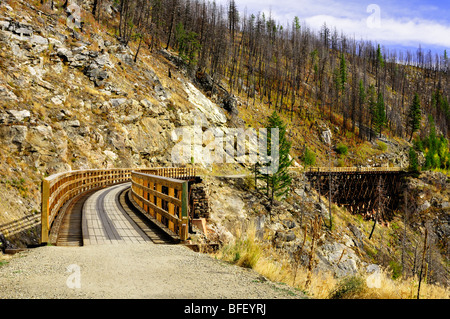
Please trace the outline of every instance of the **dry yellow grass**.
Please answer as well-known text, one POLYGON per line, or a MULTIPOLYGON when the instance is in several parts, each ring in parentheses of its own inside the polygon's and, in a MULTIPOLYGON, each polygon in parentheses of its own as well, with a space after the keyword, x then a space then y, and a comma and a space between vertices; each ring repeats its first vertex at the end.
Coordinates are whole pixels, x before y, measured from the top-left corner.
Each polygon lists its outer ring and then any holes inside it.
MULTIPOLYGON (((394 280, 389 272, 381 270, 375 274, 363 272, 351 277, 338 279, 330 272, 314 271, 309 285, 307 286, 308 270, 300 265, 295 276, 294 262, 286 255, 282 255, 269 244, 263 244, 256 239, 256 229, 254 225, 249 225, 248 229, 235 229, 236 241, 221 247, 218 252, 214 253, 215 257, 238 265, 250 268, 272 281, 284 283, 304 292, 311 298, 326 299, 333 297, 359 299, 417 299, 418 282, 417 278, 398 279, 394 280), (376 285, 371 285, 374 275, 378 276, 376 285)), ((422 280, 420 295, 420 299, 450 299, 450 290, 441 286, 429 284, 422 280)))

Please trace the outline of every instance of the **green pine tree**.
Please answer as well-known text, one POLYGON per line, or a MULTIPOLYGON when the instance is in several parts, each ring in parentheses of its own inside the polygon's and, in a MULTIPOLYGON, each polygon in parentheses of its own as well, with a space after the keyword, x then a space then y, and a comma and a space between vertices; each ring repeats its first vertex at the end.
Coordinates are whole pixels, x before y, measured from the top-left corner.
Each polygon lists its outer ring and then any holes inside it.
MULTIPOLYGON (((273 128, 278 128, 279 132, 278 145, 278 158, 273 158, 272 166, 275 163, 279 168, 274 172, 267 172, 261 168, 256 177, 266 183, 266 193, 271 199, 272 202, 275 197, 281 197, 287 195, 290 189, 291 179, 289 175, 288 169, 291 165, 293 160, 289 158, 289 154, 291 146, 291 142, 288 141, 286 137, 286 126, 276 112, 275 110, 272 115, 268 119, 266 127, 267 129, 267 152, 270 157, 273 144, 271 130, 273 128)), ((260 167, 263 165, 257 165, 260 167)))
POLYGON ((411 133, 409 141, 411 141, 413 136, 414 132, 416 132, 420 129, 421 117, 421 110, 420 101, 419 97, 417 93, 415 93, 412 104, 411 105, 409 110, 408 119, 408 125, 411 129, 411 133))
POLYGON ((369 85, 368 89, 367 90, 367 102, 370 114, 371 114, 370 123, 370 132, 369 139, 371 142, 372 138, 372 133, 375 123, 376 105, 377 105, 375 88, 373 85, 369 85))
POLYGON ((418 175, 419 171, 418 155, 413 147, 411 147, 409 151, 409 165, 408 169, 410 172, 416 176, 418 175))
POLYGON ((377 50, 377 54, 376 52, 377 58, 377 63, 380 67, 384 67, 384 61, 381 51, 380 45, 378 43, 377 50))
POLYGON ((381 93, 378 96, 373 112, 372 117, 373 115, 373 121, 376 132, 379 133, 380 137, 381 137, 383 127, 385 126, 387 122, 386 115, 386 111, 383 97, 381 93))

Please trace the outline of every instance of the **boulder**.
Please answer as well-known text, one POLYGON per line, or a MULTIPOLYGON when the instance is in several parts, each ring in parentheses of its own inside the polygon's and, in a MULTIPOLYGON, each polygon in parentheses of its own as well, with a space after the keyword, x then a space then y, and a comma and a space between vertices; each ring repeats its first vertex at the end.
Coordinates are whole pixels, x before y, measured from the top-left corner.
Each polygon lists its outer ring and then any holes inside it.
POLYGON ((321 202, 315 204, 315 207, 320 214, 325 218, 328 218, 329 216, 329 212, 327 207, 325 203, 321 202))
POLYGON ((112 99, 109 101, 112 107, 116 108, 117 107, 118 107, 127 102, 127 99, 125 98, 119 98, 115 99, 112 99))
POLYGON ((13 30, 14 33, 20 36, 28 36, 28 37, 32 35, 33 34, 33 30, 31 29, 20 27, 18 28, 13 30))
POLYGON ((152 103, 148 100, 146 99, 144 99, 140 101, 140 103, 144 108, 145 110, 149 112, 151 116, 156 116, 164 114, 165 110, 161 105, 156 105, 152 103))
POLYGON ((424 203, 417 208, 417 212, 419 213, 424 211, 431 207, 431 205, 427 199, 424 203))
POLYGON ((84 73, 88 76, 90 80, 94 82, 96 86, 100 86, 103 85, 105 80, 109 78, 109 74, 108 73, 105 69, 98 67, 94 64, 95 63, 91 64, 85 69, 84 73))
POLYGON ((11 133, 13 137, 12 140, 12 142, 16 144, 21 145, 25 142, 28 130, 26 126, 18 125, 16 126, 12 126, 11 129, 11 133))
POLYGON ((322 139, 325 144, 330 144, 331 142, 332 137, 332 133, 328 127, 326 130, 322 131, 321 136, 322 139))
POLYGON ((18 101, 18 97, 11 91, 5 87, 0 85, 0 99, 4 101, 7 100, 9 100, 18 101))
POLYGON ((288 228, 289 229, 291 229, 295 227, 296 225, 296 223, 292 220, 287 220, 283 221, 284 226, 288 228))
POLYGON ((286 230, 277 230, 275 234, 275 239, 278 239, 285 242, 289 242, 295 240, 296 238, 296 236, 292 230, 284 231, 286 230))
POLYGON ((222 103, 222 107, 231 114, 237 115, 238 113, 237 104, 237 100, 235 96, 229 94, 223 99, 222 103))
POLYGON ((21 122, 28 118, 30 118, 31 114, 30 111, 26 110, 16 111, 18 110, 7 110, 8 115, 9 113, 9 118, 10 122, 21 122))
POLYGON ((47 125, 40 125, 35 127, 34 126, 33 131, 40 135, 43 140, 52 138, 53 134, 53 131, 51 126, 47 125))
POLYGON ((207 92, 212 90, 214 84, 212 78, 205 72, 197 72, 196 75, 196 79, 202 88, 203 90, 207 92))
POLYGON ((360 262, 359 258, 356 255, 353 250, 340 243, 335 242, 331 243, 326 243, 319 248, 317 253, 321 264, 319 267, 323 269, 327 269, 331 270, 335 273, 337 277, 342 277, 356 274, 358 271, 358 262, 360 262))
POLYGON ((64 47, 60 47, 62 48, 58 48, 57 52, 57 56, 61 58, 63 61, 64 62, 69 62, 73 61, 73 55, 72 51, 64 47))
POLYGON ((115 153, 111 151, 107 150, 103 151, 103 152, 106 156, 114 161, 118 159, 118 155, 115 153))
POLYGON ((108 66, 112 66, 111 63, 109 56, 109 54, 105 52, 101 55, 100 55, 94 59, 94 62, 100 67, 108 66))
POLYGON ((71 121, 67 121, 66 124, 65 122, 66 126, 71 127, 80 127, 80 121, 78 120, 69 120, 71 121))
POLYGON ((356 226, 350 223, 347 226, 354 236, 355 237, 353 241, 355 245, 359 248, 363 248, 364 244, 363 243, 363 235, 359 228, 356 226))
POLYGON ((55 96, 51 98, 52 103, 56 105, 60 105, 63 104, 64 100, 65 100, 63 96, 55 96))
POLYGON ((132 56, 128 53, 124 53, 126 54, 116 54, 117 57, 124 62, 129 65, 132 65, 134 61, 132 56))
POLYGON ((41 36, 38 35, 34 35, 30 38, 30 42, 35 45, 46 46, 48 46, 49 42, 47 39, 41 36))

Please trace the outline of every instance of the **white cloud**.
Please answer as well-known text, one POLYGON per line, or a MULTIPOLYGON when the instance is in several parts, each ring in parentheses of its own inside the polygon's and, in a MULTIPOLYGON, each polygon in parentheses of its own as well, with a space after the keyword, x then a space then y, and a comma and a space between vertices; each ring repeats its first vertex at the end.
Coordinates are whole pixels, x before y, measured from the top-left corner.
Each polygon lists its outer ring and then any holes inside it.
MULTIPOLYGON (((247 13, 265 12, 266 16, 271 12, 272 17, 281 24, 292 23, 294 17, 297 16, 313 29, 318 30, 325 22, 330 29, 336 27, 339 33, 343 31, 347 36, 355 36, 356 40, 363 39, 372 40, 389 44, 407 46, 429 45, 436 46, 450 47, 450 22, 446 20, 437 20, 439 16, 427 19, 421 16, 420 12, 439 12, 439 8, 430 5, 412 6, 406 6, 405 2, 393 3, 388 1, 380 0, 373 2, 380 4, 380 28, 370 28, 366 20, 373 15, 372 11, 367 12, 367 8, 371 1, 362 2, 357 0, 343 1, 321 0, 302 0, 298 1, 286 0, 235 0, 241 13, 247 7, 247 13)), ((226 5, 229 0, 216 0, 221 4, 226 5)))
POLYGON ((379 28, 370 28, 366 19, 361 19, 339 18, 333 16, 323 15, 317 15, 305 19, 306 23, 315 29, 319 29, 325 21, 328 26, 335 26, 339 31, 343 30, 348 36, 353 36, 357 39, 363 38, 387 43, 407 46, 410 45, 417 46, 420 44, 437 46, 450 47, 450 26, 440 24, 433 21, 418 19, 385 19, 381 18, 379 28))

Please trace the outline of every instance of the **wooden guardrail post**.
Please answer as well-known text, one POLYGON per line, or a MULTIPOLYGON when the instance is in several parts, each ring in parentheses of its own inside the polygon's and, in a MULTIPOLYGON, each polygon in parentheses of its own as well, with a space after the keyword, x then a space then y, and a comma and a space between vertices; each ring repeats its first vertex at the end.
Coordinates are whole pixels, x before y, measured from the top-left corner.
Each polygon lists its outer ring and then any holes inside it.
MULTIPOLYGON (((173 216, 175 216, 175 207, 173 203, 169 202, 168 203, 168 212, 173 216)), ((168 195, 171 197, 175 197, 175 190, 173 187, 169 187, 168 191, 168 195)), ((175 231, 174 223, 171 221, 169 221, 169 229, 173 231, 175 231)))
MULTIPOLYGON (((156 203, 157 207, 161 208, 162 206, 162 200, 159 196, 157 197, 156 198, 156 203)), ((162 193, 162 185, 158 184, 156 186, 156 190, 158 193, 162 193)), ((158 221, 161 222, 161 214, 157 213, 156 216, 158 221)))
POLYGON ((49 204, 50 188, 49 183, 45 178, 42 182, 41 189, 41 239, 41 243, 47 243, 48 241, 49 227, 49 204))
POLYGON ((181 223, 180 240, 185 241, 187 240, 188 236, 188 222, 189 224, 188 215, 188 182, 184 182, 182 187, 181 200, 182 198, 181 217, 181 223))

